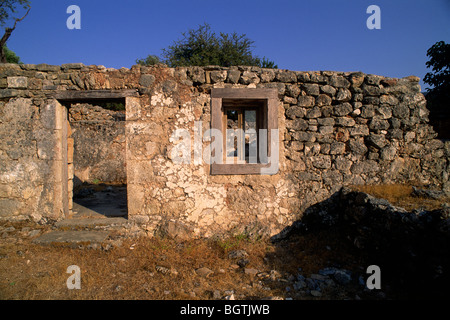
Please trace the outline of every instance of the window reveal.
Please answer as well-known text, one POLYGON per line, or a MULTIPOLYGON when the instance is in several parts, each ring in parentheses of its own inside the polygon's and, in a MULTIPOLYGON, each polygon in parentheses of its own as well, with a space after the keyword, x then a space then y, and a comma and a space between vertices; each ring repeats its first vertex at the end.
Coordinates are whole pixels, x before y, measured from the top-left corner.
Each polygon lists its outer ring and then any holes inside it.
MULTIPOLYGON (((272 89, 264 89, 230 88, 218 89, 214 88, 211 93, 211 128, 219 130, 222 134, 223 144, 222 163, 211 163, 211 174, 275 174, 273 173, 261 173, 261 168, 267 167, 269 156, 271 153, 271 140, 270 131, 275 128, 278 133, 278 121, 277 117, 278 95, 276 90, 272 89)), ((274 152, 278 153, 278 147, 274 152)))

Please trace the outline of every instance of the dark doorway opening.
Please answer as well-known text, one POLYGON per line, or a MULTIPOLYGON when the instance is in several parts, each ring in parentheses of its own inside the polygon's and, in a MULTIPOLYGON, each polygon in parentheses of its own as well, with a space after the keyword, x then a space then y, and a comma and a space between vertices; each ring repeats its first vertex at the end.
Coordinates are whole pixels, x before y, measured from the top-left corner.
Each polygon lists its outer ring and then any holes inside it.
POLYGON ((127 184, 107 184, 105 183, 93 184, 85 182, 74 188, 73 201, 73 209, 74 217, 94 217, 99 214, 106 217, 120 217, 127 218, 127 184))

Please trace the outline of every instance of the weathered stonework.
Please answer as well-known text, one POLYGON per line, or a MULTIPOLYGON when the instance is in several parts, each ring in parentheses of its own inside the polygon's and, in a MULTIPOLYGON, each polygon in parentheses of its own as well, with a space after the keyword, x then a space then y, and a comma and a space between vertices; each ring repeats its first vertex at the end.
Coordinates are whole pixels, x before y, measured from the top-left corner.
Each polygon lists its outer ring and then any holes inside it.
POLYGON ((74 160, 73 162, 75 179, 76 183, 99 181, 106 183, 126 183, 126 167, 125 156, 126 152, 125 141, 125 112, 108 110, 101 107, 88 104, 78 104, 70 105, 68 112, 69 124, 72 136, 71 140, 74 150, 74 160))
MULTIPOLYGON (((1 64, 0 69, 0 219, 62 219, 71 203, 63 199, 71 190, 62 183, 72 171, 63 140, 70 141, 64 116, 64 108, 56 99, 58 92, 76 93, 95 90, 117 91, 134 90, 134 94, 125 97, 126 113, 125 129, 126 175, 128 194, 128 218, 150 233, 166 228, 184 236, 210 236, 226 232, 246 232, 273 235, 297 220, 308 207, 324 200, 343 186, 355 184, 365 184, 413 182, 448 189, 448 159, 450 144, 440 141, 429 124, 425 97, 421 94, 418 77, 396 79, 356 72, 301 72, 253 67, 190 67, 176 68, 135 66, 118 70, 78 64, 58 66, 1 64), (202 133, 209 129, 211 121, 211 88, 274 88, 278 91, 279 171, 274 175, 210 175, 210 165, 202 161, 180 164, 173 162, 171 151, 177 143, 170 137, 176 129, 187 129, 194 138, 196 121, 202 121, 202 133)), ((203 141, 203 152, 210 142, 203 141)))

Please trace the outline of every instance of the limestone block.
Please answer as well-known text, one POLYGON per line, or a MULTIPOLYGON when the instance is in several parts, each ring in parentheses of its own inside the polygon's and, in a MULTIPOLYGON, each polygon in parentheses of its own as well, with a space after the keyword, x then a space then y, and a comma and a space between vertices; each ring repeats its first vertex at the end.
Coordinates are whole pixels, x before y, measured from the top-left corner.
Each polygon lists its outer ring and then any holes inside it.
POLYGON ((339 88, 349 88, 351 83, 346 79, 342 76, 339 76, 335 74, 331 76, 328 84, 334 87, 339 88))
POLYGON ((71 182, 74 177, 74 167, 73 163, 69 163, 68 166, 68 178, 71 182))
POLYGON ((315 168, 322 169, 327 169, 331 167, 331 160, 330 156, 326 155, 318 155, 320 156, 316 156, 312 157, 312 164, 315 168))
POLYGON ((384 147, 388 144, 388 142, 383 134, 371 134, 366 140, 367 144, 374 147, 378 149, 382 149, 384 147))
POLYGON ((344 103, 334 106, 334 110, 333 111, 336 116, 344 116, 349 114, 349 113, 353 111, 353 108, 351 104, 347 102, 344 102, 344 103))
POLYGON ((67 158, 67 162, 70 164, 74 163, 73 162, 74 148, 74 139, 72 138, 68 138, 67 141, 67 148, 68 146, 67 154, 68 154, 67 158))
POLYGON ((357 88, 364 82, 364 77, 366 76, 362 73, 354 73, 350 75, 350 81, 352 85, 352 87, 357 88))
POLYGON ((295 106, 290 106, 286 111, 286 116, 291 119, 299 118, 303 118, 306 114, 306 109, 301 107, 295 106))
POLYGON ((68 198, 73 198, 73 181, 74 180, 70 179, 68 181, 68 198))
POLYGON ((63 64, 62 63, 61 68, 66 69, 80 69, 84 67, 84 64, 82 63, 66 63, 68 64, 63 64))
POLYGON ((132 184, 128 183, 127 186, 127 190, 128 214, 129 216, 136 215, 140 215, 142 212, 144 208, 145 200, 145 188, 142 186, 136 184, 132 184))
POLYGON ((353 136, 364 136, 369 135, 369 127, 368 129, 367 125, 359 124, 361 125, 355 125, 355 126, 350 128, 350 135, 353 136))
POLYGON ((297 105, 301 107, 311 107, 313 106, 315 102, 315 98, 311 96, 299 96, 297 100, 299 100, 298 101, 297 105))
POLYGON ((141 107, 139 98, 135 97, 126 97, 125 101, 126 109, 126 119, 127 121, 132 120, 138 120, 141 116, 141 107))
POLYGON ((7 77, 8 88, 25 89, 28 87, 28 78, 19 76, 20 77, 7 77))
POLYGON ((44 64, 39 64, 34 67, 39 71, 50 72, 57 72, 61 70, 61 68, 60 66, 44 64))
POLYGON ((334 127, 332 126, 320 126, 319 131, 321 134, 325 135, 330 134, 334 132, 334 127))
POLYGON ((44 128, 49 129, 55 129, 56 123, 56 104, 46 104, 46 105, 40 107, 40 119, 42 124, 44 128))
POLYGON ((339 142, 333 142, 330 147, 330 154, 344 154, 346 148, 345 143, 339 142))
POLYGON ((351 97, 351 93, 350 90, 343 88, 339 88, 339 90, 336 96, 336 100, 342 102, 350 101, 351 97))
POLYGON ((297 82, 297 75, 293 72, 292 71, 276 70, 277 71, 276 75, 276 79, 281 82, 290 83, 297 82))
POLYGON ((211 78, 212 83, 218 83, 223 82, 226 80, 227 76, 227 71, 225 70, 219 70, 221 71, 216 70, 215 71, 211 71, 210 76, 210 80, 211 78))
POLYGON ((319 86, 320 85, 311 83, 307 83, 302 85, 303 90, 308 94, 306 95, 314 96, 318 96, 320 92, 319 86))
POLYGON ((299 119, 291 120, 287 120, 286 123, 286 128, 291 129, 303 131, 307 129, 308 128, 308 124, 306 120, 297 118, 299 119))
POLYGON ((33 132, 33 137, 36 141, 37 155, 39 159, 44 159, 46 160, 50 159, 54 159, 54 152, 56 141, 57 141, 55 131, 42 129, 38 129, 33 132))
POLYGON ((14 191, 12 187, 10 185, 6 184, 0 184, 0 198, 7 198, 13 196, 14 196, 14 191))
POLYGON ((286 86, 286 94, 291 97, 293 98, 297 98, 299 95, 301 91, 299 87, 298 86, 294 84, 291 84, 286 86))
MULTIPOLYGON (((61 130, 66 129, 67 119, 67 109, 58 102, 56 101, 55 101, 51 103, 56 105, 55 106, 55 127, 52 129, 61 130)), ((64 133, 67 134, 67 131, 64 133)))
POLYGON ((316 138, 314 134, 309 132, 306 132, 301 131, 297 132, 294 132, 292 135, 295 141, 296 140, 302 142, 312 142, 316 141, 316 138))
POLYGON ((18 98, 16 99, 12 99, 4 105, 2 118, 3 121, 11 123, 21 123, 21 125, 30 121, 33 116, 33 110, 34 108, 31 102, 31 99, 18 98))
POLYGON ((328 171, 323 174, 323 179, 325 184, 330 185, 332 186, 338 184, 336 185, 342 184, 343 180, 343 176, 339 171, 335 170, 332 170, 328 171))
POLYGON ((248 85, 249 84, 256 84, 260 82, 260 78, 258 76, 255 72, 245 71, 244 71, 240 79, 240 83, 248 85))
POLYGON ((310 82, 311 78, 310 79, 310 74, 307 72, 298 71, 297 73, 296 71, 297 76, 297 80, 300 82, 310 82))
POLYGON ((202 84, 206 82, 205 72, 203 68, 199 67, 192 67, 187 70, 188 77, 189 76, 194 83, 198 83, 202 84))
POLYGON ((349 144, 351 152, 358 155, 362 155, 366 153, 367 153, 368 149, 364 142, 364 141, 362 138, 354 140, 352 139, 349 144))
POLYGON ((67 119, 66 123, 67 129, 67 137, 70 138, 72 134, 72 129, 70 125, 70 123, 67 119))
POLYGON ((386 147, 381 150, 381 157, 383 160, 387 160, 390 161, 394 160, 397 152, 397 148, 395 146, 391 145, 386 147))
POLYGON ((363 84, 361 88, 362 88, 364 96, 379 96, 380 94, 380 88, 376 86, 369 85, 363 84))
POLYGON ((351 160, 346 159, 342 157, 338 158, 335 159, 334 164, 335 168, 342 172, 348 172, 353 164, 351 160))
POLYGON ((65 213, 69 213, 64 211, 69 209, 68 208, 68 194, 63 185, 63 183, 59 182, 60 183, 55 183, 53 186, 53 212, 51 212, 50 217, 54 219, 57 219, 63 217, 65 213))
POLYGON ((336 124, 337 126, 350 127, 354 126, 356 124, 354 119, 350 117, 338 117, 340 118, 336 118, 336 124))
POLYGON ((240 77, 240 73, 241 74, 239 70, 229 70, 227 76, 227 82, 233 83, 234 84, 238 83, 240 77))
POLYGON ((374 118, 370 121, 369 128, 372 130, 385 130, 389 129, 390 124, 389 123, 387 120, 383 120, 375 118, 374 118))
POLYGON ((176 220, 170 220, 161 224, 160 229, 160 233, 170 238, 180 240, 185 240, 192 239, 193 235, 193 228, 188 225, 176 220))
POLYGON ((146 184, 155 183, 154 169, 150 161, 143 161, 128 159, 127 164, 127 179, 128 183, 141 184, 146 184))
POLYGON ((322 106, 331 105, 332 100, 328 95, 324 94, 319 94, 316 99, 316 102, 315 102, 317 106, 322 106))
POLYGON ((333 87, 329 85, 325 85, 320 87, 320 91, 331 96, 334 96, 336 92, 336 89, 333 87))
POLYGON ((321 117, 322 113, 320 108, 319 107, 315 107, 311 109, 309 109, 306 113, 306 118, 310 119, 317 118, 321 117))
POLYGON ((24 203, 18 199, 0 199, 0 217, 1 217, 13 216, 19 214, 20 210, 24 205, 24 203))
POLYGON ((260 76, 261 80, 261 82, 266 83, 273 81, 273 80, 275 77, 275 72, 271 69, 263 69, 260 76))
POLYGON ((380 170, 380 168, 378 164, 375 160, 368 160, 364 161, 356 162, 352 165, 351 170, 352 174, 364 174, 376 172, 380 170))

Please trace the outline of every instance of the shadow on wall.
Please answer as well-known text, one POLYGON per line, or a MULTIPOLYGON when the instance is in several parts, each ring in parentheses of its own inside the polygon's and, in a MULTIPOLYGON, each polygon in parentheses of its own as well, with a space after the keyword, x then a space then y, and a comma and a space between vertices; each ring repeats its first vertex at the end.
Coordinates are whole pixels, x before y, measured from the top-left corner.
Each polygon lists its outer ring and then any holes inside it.
POLYGON ((450 284, 450 210, 446 208, 430 211, 416 210, 409 212, 401 208, 392 206, 388 201, 376 198, 368 194, 343 188, 324 201, 308 208, 302 218, 273 238, 275 250, 266 257, 277 270, 291 274, 291 280, 285 294, 294 298, 317 296, 334 299, 449 299, 448 289, 450 284), (372 275, 366 271, 369 265, 377 265, 381 272, 381 289, 368 290, 367 279, 372 275))
POLYGON ((101 215, 107 217, 122 217, 127 218, 128 214, 127 207, 127 184, 92 183, 82 182, 78 177, 74 176, 74 181, 73 210, 75 214, 80 217, 91 217, 101 215))

